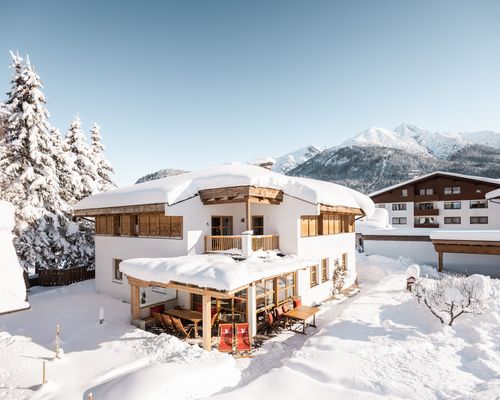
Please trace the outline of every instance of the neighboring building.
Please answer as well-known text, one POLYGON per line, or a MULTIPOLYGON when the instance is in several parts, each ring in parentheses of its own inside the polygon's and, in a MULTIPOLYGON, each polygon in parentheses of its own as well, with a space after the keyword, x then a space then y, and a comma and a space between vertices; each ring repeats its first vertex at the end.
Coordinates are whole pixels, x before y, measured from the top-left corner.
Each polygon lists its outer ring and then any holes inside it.
POLYGON ((356 279, 354 221, 357 216, 370 215, 375 209, 372 200, 358 192, 332 183, 282 175, 256 166, 231 164, 134 185, 89 197, 76 205, 74 215, 95 217, 96 226, 95 248, 96 284, 97 291, 131 302, 133 319, 148 316, 151 304, 164 303, 200 311, 207 295, 214 309, 222 309, 249 322, 254 333, 265 312, 299 295, 305 304, 319 303, 332 295, 332 277, 336 267, 344 271, 346 287, 352 285, 356 279), (224 254, 224 258, 217 258, 206 256, 213 253, 224 254), (126 279, 123 274, 124 266, 129 275, 126 279))
POLYGON ((389 216, 389 223, 395 228, 443 228, 447 230, 454 229, 500 229, 500 204, 487 200, 485 195, 489 192, 500 188, 500 180, 496 179, 470 176, 445 172, 436 172, 380 190, 369 195, 377 207, 387 209, 389 216))

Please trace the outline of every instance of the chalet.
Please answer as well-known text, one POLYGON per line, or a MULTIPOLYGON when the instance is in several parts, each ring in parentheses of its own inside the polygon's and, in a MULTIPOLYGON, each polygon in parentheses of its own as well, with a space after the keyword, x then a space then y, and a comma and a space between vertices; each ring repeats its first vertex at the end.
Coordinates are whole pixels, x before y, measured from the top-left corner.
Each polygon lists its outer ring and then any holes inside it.
POLYGON ((500 200, 500 180, 445 172, 436 172, 389 187, 370 194, 377 208, 371 218, 364 218, 358 225, 358 241, 367 255, 375 254, 387 256, 397 255, 410 258, 421 264, 435 265, 440 271, 444 267, 455 272, 466 273, 481 273, 500 277, 500 200))
POLYGON ((370 196, 378 208, 384 208, 388 211, 390 224, 396 228, 465 229, 500 229, 500 204, 488 201, 486 194, 500 188, 500 179, 471 176, 446 172, 437 172, 385 188, 370 194, 370 196))
POLYGON ((159 305, 203 312, 203 331, 205 347, 210 347, 210 311, 218 310, 226 321, 248 322, 253 335, 267 311, 299 296, 304 305, 312 305, 331 297, 333 276, 335 268, 342 269, 346 287, 354 283, 356 276, 355 253, 355 218, 373 213, 375 207, 369 197, 337 184, 303 178, 285 176, 257 166, 230 164, 138 184, 86 198, 76 205, 74 215, 95 218, 95 245, 96 285, 97 291, 131 302, 132 320, 138 323, 148 317, 153 307, 159 305))

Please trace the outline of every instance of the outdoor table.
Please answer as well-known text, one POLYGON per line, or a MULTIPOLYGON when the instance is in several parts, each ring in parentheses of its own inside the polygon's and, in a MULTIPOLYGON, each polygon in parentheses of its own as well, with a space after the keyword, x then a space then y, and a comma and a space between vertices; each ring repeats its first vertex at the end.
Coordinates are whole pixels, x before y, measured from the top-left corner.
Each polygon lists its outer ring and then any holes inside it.
POLYGON ((290 324, 290 330, 301 333, 306 334, 306 327, 309 326, 316 327, 315 322, 315 314, 321 309, 318 307, 313 307, 302 305, 298 307, 291 310, 283 314, 287 319, 291 320, 302 321, 302 331, 292 329, 292 324, 290 324), (307 320, 311 318, 313 319, 312 323, 307 324, 307 320))
POLYGON ((198 323, 203 320, 202 319, 202 313, 200 312, 190 310, 176 309, 168 309, 163 312, 166 314, 190 321, 194 323, 194 332, 195 338, 198 338, 198 323))

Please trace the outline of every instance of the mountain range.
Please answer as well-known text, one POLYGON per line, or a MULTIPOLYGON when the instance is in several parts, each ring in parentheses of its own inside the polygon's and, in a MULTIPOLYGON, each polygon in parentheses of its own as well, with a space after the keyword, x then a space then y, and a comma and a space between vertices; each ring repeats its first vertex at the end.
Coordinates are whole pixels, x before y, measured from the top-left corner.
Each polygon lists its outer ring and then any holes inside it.
MULTIPOLYGON (((437 132, 423 129, 413 125, 403 123, 392 129, 372 127, 345 141, 338 146, 331 147, 312 145, 307 146, 275 158, 269 157, 252 160, 251 164, 264 165, 277 172, 295 176, 307 177, 339 183, 360 191, 367 193, 422 175, 439 170, 500 179, 500 133, 489 131, 465 132, 437 132)), ((175 170, 162 170, 142 178, 137 182, 163 177, 161 172, 175 170)))

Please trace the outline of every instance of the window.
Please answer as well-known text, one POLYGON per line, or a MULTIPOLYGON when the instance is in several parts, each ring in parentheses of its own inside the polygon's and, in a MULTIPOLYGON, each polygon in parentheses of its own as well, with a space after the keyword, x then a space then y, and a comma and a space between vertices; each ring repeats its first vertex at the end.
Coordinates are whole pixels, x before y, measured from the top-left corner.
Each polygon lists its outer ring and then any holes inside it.
POLYGON ((479 200, 475 201, 470 201, 470 207, 471 209, 482 208, 488 208, 488 204, 486 200, 479 200))
POLYGON ((212 216, 211 220, 212 232, 212 236, 227 236, 233 234, 233 216, 212 216))
POLYGON ((393 211, 406 210, 407 208, 407 207, 406 203, 399 203, 395 204, 392 204, 392 209, 393 211))
POLYGON ((259 312, 275 307, 274 299, 275 291, 275 279, 269 279, 260 282, 256 284, 256 311, 259 312))
POLYGON ((444 208, 447 209, 461 209, 461 202, 444 202, 444 208))
POLYGON ((395 225, 402 225, 407 224, 407 218, 405 217, 393 217, 392 220, 392 224, 395 225))
POLYGON ((444 223, 447 224, 461 224, 461 217, 445 217, 444 219, 444 223))
POLYGON ((401 196, 403 197, 407 197, 408 195, 408 189, 402 189, 401 192, 401 196))
POLYGON ((316 236, 318 235, 318 216, 302 216, 301 219, 301 236, 303 237, 316 236))
POLYGON ((262 216, 252 216, 252 224, 253 234, 256 235, 264 235, 264 217, 262 216))
POLYGON ((480 216, 476 217, 470 217, 470 224, 488 224, 488 217, 486 216, 480 216))
POLYGON ((317 266, 318 265, 312 265, 314 266, 310 266, 310 286, 311 288, 318 285, 317 266))
POLYGON ((417 209, 420 210, 430 210, 434 209, 434 203, 430 203, 428 202, 426 203, 418 203, 416 206, 417 209))
POLYGON ((327 281, 328 279, 328 273, 329 259, 327 258, 325 258, 321 260, 321 282, 323 283, 327 281))
POLYGON ((321 213, 319 220, 319 224, 318 231, 319 235, 330 235, 344 233, 351 233, 355 231, 355 216, 353 215, 332 213, 321 213))
POLYGON ((381 208, 385 209, 385 204, 376 204, 376 206, 375 204, 376 208, 381 208))
POLYGON ((123 279, 123 275, 121 271, 119 269, 119 265, 122 260, 120 259, 114 259, 112 260, 113 264, 113 281, 121 283, 123 279))
POLYGON ((445 187, 444 189, 444 193, 445 195, 460 194, 461 192, 461 187, 457 186, 453 187, 445 187))
POLYGON ((482 193, 482 189, 480 188, 476 188, 475 191, 477 193, 482 193))
POLYGON ((433 188, 422 188, 424 189, 419 189, 419 194, 422 195, 433 195, 433 188))
POLYGON ((278 306, 284 303, 295 295, 295 286, 296 284, 295 273, 291 273, 277 278, 277 300, 278 306))

